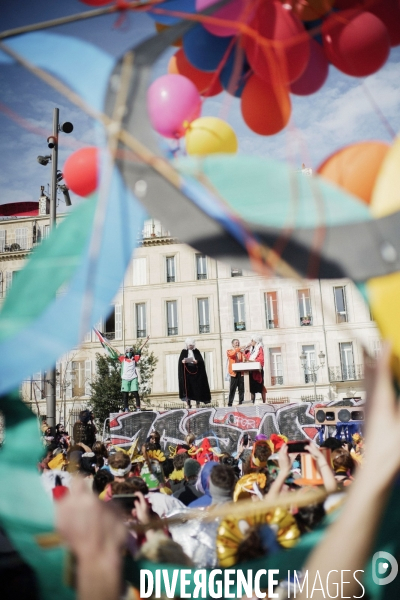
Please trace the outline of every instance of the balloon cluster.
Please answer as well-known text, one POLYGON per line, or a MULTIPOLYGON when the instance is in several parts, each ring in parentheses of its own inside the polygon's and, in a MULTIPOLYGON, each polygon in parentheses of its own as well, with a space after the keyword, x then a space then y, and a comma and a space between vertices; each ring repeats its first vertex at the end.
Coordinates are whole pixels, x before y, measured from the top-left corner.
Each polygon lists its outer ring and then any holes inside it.
MULTIPOLYGON (((154 129, 169 138, 191 137, 192 123, 195 130, 202 129, 202 121, 199 117, 202 99, 220 93, 223 89, 240 99, 242 116, 249 128, 259 135, 273 135, 283 129, 289 121, 291 110, 290 94, 311 95, 322 87, 328 75, 329 63, 347 75, 362 77, 376 72, 383 66, 389 55, 390 47, 400 44, 400 2, 395 0, 232 0, 210 16, 202 16, 202 22, 190 29, 182 38, 181 45, 169 62, 168 73, 155 81, 149 89, 148 102, 149 115, 154 129)), ((156 5, 164 11, 150 11, 159 31, 179 21, 184 14, 200 12, 218 0, 170 0, 156 5)), ((200 154, 228 151, 223 146, 202 144, 195 151, 200 154)), ((210 130, 207 138, 219 137, 219 131, 210 130)), ((219 121, 214 122, 213 127, 220 127, 219 121)))

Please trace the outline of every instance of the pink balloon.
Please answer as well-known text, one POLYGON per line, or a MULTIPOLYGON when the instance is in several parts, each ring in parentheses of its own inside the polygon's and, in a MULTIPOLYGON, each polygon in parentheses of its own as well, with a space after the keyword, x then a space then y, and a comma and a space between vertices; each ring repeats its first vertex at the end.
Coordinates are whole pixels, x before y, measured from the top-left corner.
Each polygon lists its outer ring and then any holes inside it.
POLYGON ((201 98, 197 88, 193 82, 184 76, 177 74, 167 74, 156 79, 149 88, 147 94, 147 107, 151 123, 154 129, 163 136, 169 138, 179 138, 185 135, 188 124, 201 115, 201 98))
POLYGON ((310 58, 306 69, 298 79, 290 84, 290 91, 295 94, 303 96, 313 94, 321 88, 325 82, 328 75, 329 64, 322 47, 315 40, 311 39, 310 42, 310 58))
MULTIPOLYGON (((242 14, 246 21, 244 10, 246 4, 245 0, 231 0, 229 4, 214 12, 211 16, 232 21, 241 21, 242 14)), ((210 24, 204 24, 202 25, 213 35, 224 37, 238 34, 238 28, 221 26, 210 24)), ((220 0, 196 0, 196 11, 199 12, 218 2, 220 0)))

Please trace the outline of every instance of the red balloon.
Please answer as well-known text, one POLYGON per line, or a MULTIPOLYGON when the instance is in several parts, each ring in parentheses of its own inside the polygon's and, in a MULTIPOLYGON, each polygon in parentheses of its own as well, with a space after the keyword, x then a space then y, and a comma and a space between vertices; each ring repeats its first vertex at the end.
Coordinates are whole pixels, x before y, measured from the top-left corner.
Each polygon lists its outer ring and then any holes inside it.
POLYGON ((294 81, 300 77, 306 68, 310 54, 310 38, 302 23, 292 12, 290 6, 276 1, 260 2, 255 16, 249 25, 259 33, 264 39, 273 41, 278 43, 278 45, 263 46, 250 36, 243 36, 243 44, 251 67, 258 76, 266 81, 275 82, 277 78, 283 83, 294 81))
POLYGON ((329 64, 322 47, 319 43, 312 39, 310 41, 310 59, 305 71, 296 81, 290 84, 290 91, 295 94, 303 96, 313 94, 321 88, 325 82, 328 75, 329 68, 329 64))
POLYGON ((323 44, 328 60, 340 70, 348 75, 361 77, 369 75, 379 70, 387 60, 390 50, 390 40, 387 28, 382 21, 370 12, 360 12, 356 10, 348 10, 332 14, 328 18, 323 24, 322 28, 323 44))
POLYGON ((113 0, 79 0, 83 3, 90 6, 103 6, 109 4, 111 4, 113 0))
POLYGON ((172 56, 168 64, 168 73, 173 74, 179 74, 185 76, 193 82, 202 96, 205 97, 215 96, 223 91, 223 89, 218 76, 215 75, 215 72, 208 72, 200 70, 192 66, 187 59, 182 48, 172 56))
POLYGON ((246 123, 251 130, 260 135, 273 135, 279 132, 285 127, 289 120, 291 112, 291 104, 289 94, 286 87, 276 83, 272 85, 266 82, 255 75, 251 75, 244 88, 241 98, 241 110, 243 118, 246 123))
POLYGON ((68 188, 78 195, 84 197, 88 196, 96 190, 98 183, 98 161, 99 159, 97 147, 88 147, 79 150, 70 155, 64 164, 63 173, 64 179, 68 188))

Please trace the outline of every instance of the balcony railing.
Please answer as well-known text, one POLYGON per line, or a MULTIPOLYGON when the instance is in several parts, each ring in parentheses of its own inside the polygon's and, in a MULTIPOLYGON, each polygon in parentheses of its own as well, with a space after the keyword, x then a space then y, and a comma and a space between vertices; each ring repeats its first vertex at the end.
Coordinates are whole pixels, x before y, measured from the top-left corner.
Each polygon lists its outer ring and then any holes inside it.
POLYGON ((178 335, 178 327, 168 327, 168 336, 178 335))
POLYGON ((167 275, 167 282, 175 282, 175 275, 167 275))
POLYGON ((199 325, 199 333, 202 334, 206 333, 210 333, 210 325, 199 325))
POLYGON ((25 237, 21 239, 11 235, 13 232, 6 232, 8 233, 6 242, 0 240, 0 253, 10 253, 31 250, 40 244, 44 240, 43 236, 29 237, 25 237))
POLYGON ((205 273, 197 273, 197 280, 203 280, 207 279, 207 274, 205 273))
POLYGON ((364 365, 351 365, 347 366, 343 366, 329 367, 329 378, 331 382, 339 381, 343 381, 362 380, 364 377, 364 365))
POLYGON ((241 321, 242 322, 235 322, 234 325, 234 330, 237 331, 244 331, 246 330, 246 326, 245 322, 241 321))
POLYGON ((146 330, 144 329, 140 330, 139 328, 137 331, 137 338, 145 338, 146 336, 146 330))
POLYGON ((268 319, 267 322, 267 328, 270 329, 274 329, 279 327, 278 321, 276 319, 272 320, 268 319))
POLYGON ((279 385, 283 385, 284 381, 283 380, 283 376, 271 376, 271 386, 279 385))
POLYGON ((115 338, 115 332, 113 331, 107 331, 103 332, 104 337, 108 340, 114 340, 115 338))
POLYGON ((232 268, 231 271, 231 277, 235 277, 242 276, 242 270, 240 269, 236 269, 232 268))

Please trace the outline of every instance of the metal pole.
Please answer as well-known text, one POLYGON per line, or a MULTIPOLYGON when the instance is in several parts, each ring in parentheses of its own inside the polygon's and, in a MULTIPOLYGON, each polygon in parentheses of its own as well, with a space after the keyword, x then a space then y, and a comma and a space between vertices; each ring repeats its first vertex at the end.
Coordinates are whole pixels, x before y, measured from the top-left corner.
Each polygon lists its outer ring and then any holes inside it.
POLYGON ((317 398, 316 381, 316 373, 318 369, 315 369, 315 366, 313 366, 313 376, 314 390, 314 394, 315 402, 317 402, 317 398))
MULTIPOLYGON (((51 153, 52 159, 52 168, 50 198, 50 231, 56 227, 57 184, 58 154, 59 117, 59 109, 54 107, 53 114, 53 130, 52 135, 55 139, 55 143, 51 153)), ((47 422, 50 427, 55 427, 56 423, 56 368, 54 367, 48 371, 47 376, 46 412, 47 422)))

